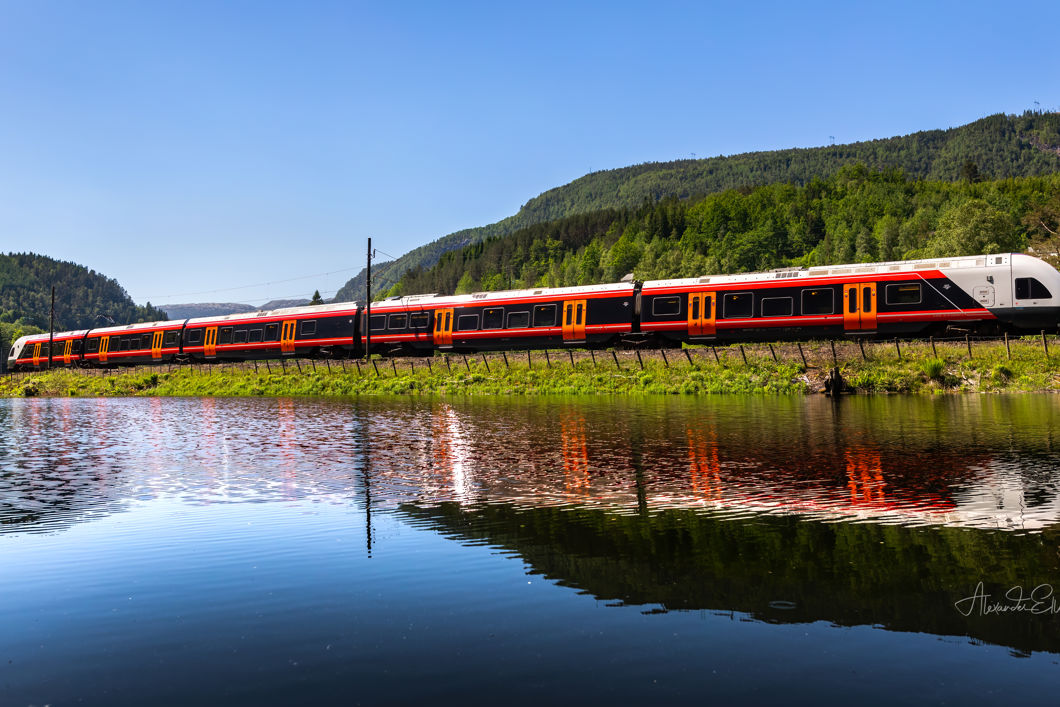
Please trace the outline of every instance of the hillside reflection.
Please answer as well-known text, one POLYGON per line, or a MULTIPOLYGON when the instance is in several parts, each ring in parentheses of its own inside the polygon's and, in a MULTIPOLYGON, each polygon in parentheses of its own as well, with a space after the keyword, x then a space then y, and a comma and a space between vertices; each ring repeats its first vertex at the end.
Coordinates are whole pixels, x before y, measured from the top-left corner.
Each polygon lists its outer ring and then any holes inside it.
POLYGON ((1060 467, 1054 458, 1059 405, 1051 396, 932 398, 726 399, 282 400, 20 400, 0 402, 0 533, 54 531, 163 496, 191 504, 227 504, 305 499, 346 505, 366 518, 370 551, 386 553, 371 531, 371 513, 394 513, 415 525, 464 542, 486 543, 518 554, 535 572, 603 599, 661 610, 733 611, 764 621, 825 621, 970 637, 1022 650, 1060 650, 1056 616, 962 616, 953 606, 980 583, 995 596, 1016 585, 1060 584, 1060 467))

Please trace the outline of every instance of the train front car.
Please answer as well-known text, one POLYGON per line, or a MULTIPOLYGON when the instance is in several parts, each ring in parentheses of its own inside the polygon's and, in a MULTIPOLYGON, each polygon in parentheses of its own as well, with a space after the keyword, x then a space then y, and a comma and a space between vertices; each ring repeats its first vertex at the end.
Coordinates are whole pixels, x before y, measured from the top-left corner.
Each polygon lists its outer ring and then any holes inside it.
POLYGON ((72 332, 57 332, 53 335, 41 334, 20 337, 14 344, 8 354, 7 367, 9 371, 41 370, 49 367, 49 351, 53 351, 50 361, 50 366, 54 368, 80 365, 82 344, 86 330, 72 332))
POLYGON ((980 281, 968 283, 964 278, 952 278, 964 288, 970 287, 973 297, 996 316, 998 321, 1010 329, 1026 332, 1055 331, 1060 323, 1060 272, 1042 260, 1023 254, 987 255, 988 265, 980 281))

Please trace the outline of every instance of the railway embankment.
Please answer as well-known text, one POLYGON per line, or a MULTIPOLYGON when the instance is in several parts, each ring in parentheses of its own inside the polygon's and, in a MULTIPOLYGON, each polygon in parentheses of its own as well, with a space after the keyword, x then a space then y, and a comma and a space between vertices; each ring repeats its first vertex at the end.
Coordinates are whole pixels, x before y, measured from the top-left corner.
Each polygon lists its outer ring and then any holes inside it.
POLYGON ((782 342, 669 349, 602 351, 523 351, 482 354, 450 354, 424 358, 374 358, 370 361, 295 359, 207 365, 169 365, 116 369, 61 369, 0 375, 0 397, 187 396, 343 396, 383 394, 434 395, 622 394, 721 394, 728 393, 811 394, 831 392, 837 378, 846 393, 1060 392, 1060 342, 1056 335, 1004 340, 782 342))

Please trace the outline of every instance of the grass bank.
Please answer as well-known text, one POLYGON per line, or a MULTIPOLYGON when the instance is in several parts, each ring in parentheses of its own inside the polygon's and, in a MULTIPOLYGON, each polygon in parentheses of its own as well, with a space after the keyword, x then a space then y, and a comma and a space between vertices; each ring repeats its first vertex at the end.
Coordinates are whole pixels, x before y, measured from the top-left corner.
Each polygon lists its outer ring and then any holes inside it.
POLYGON ((102 371, 60 370, 0 377, 0 396, 344 396, 380 394, 445 395, 606 394, 696 394, 741 393, 802 394, 823 392, 829 370, 836 366, 853 393, 1039 392, 1060 390, 1060 345, 1052 338, 1049 356, 1040 337, 1009 342, 890 342, 836 342, 828 342, 739 345, 662 351, 546 352, 439 356, 431 359, 377 359, 373 363, 300 361, 202 366, 145 367, 128 370, 102 371))

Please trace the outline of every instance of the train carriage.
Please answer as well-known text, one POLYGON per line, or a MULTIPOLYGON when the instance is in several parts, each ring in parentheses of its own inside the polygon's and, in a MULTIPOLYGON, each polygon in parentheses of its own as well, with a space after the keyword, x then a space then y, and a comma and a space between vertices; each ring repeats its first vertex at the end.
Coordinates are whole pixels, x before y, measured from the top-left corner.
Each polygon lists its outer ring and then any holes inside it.
POLYGON ((12 347, 8 360, 8 367, 12 370, 37 370, 49 368, 49 352, 54 346, 54 355, 51 360, 51 367, 67 367, 80 365, 83 340, 87 330, 68 332, 56 332, 52 338, 47 334, 39 334, 20 338, 12 347))
POLYGON ((180 337, 183 320, 133 324, 92 330, 86 333, 84 340, 83 362, 88 365, 103 366, 128 365, 139 365, 172 361, 180 352, 180 337))
POLYGON ((329 305, 298 307, 284 309, 186 320, 184 328, 182 353, 192 359, 207 361, 229 360, 233 361, 294 356, 324 356, 349 355, 355 346, 355 324, 358 313, 358 306, 349 302, 329 305))
MULTIPOLYGON (((634 320, 635 288, 632 283, 612 284, 562 288, 543 288, 449 296, 423 295, 399 298, 372 304, 370 328, 372 351, 404 350, 409 352, 493 350, 572 346, 596 346, 608 344, 631 332, 634 320)), ((365 329, 362 318, 362 346, 366 344, 365 329)))
POLYGON ((1060 316, 1060 274, 1044 262, 1023 254, 997 254, 969 257, 777 270, 769 272, 645 282, 641 289, 641 330, 672 341, 740 340, 858 336, 905 336, 962 331, 993 335, 1007 329, 1032 331, 1055 327, 1060 316))

